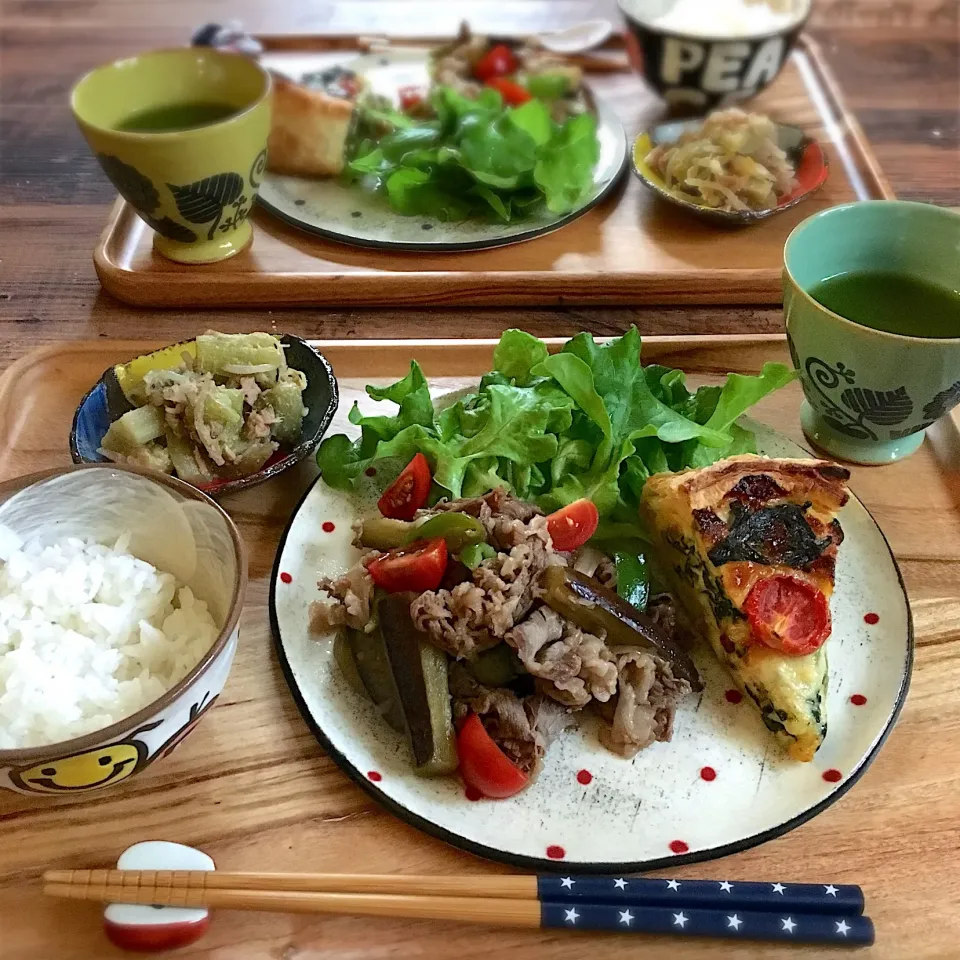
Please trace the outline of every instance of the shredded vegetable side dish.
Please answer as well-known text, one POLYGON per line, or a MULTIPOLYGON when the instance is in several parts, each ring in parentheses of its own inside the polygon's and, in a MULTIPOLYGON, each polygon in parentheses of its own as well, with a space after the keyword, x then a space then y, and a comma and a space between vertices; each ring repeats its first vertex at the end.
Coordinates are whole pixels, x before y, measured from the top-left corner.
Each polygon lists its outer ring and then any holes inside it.
POLYGON ((708 207, 725 211, 766 210, 777 206, 781 198, 788 195, 796 188, 795 171, 786 154, 777 144, 775 126, 769 118, 732 108, 711 114, 699 129, 683 133, 675 142, 657 145, 646 157, 646 164, 662 178, 666 187, 708 207))

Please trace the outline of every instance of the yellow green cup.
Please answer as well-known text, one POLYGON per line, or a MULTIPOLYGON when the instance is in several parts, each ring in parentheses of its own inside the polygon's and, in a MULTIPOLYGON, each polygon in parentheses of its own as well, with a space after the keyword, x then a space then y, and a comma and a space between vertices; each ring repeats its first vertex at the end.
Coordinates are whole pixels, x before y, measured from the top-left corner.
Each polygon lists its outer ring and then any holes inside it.
POLYGON ((113 185, 155 231, 154 247, 167 258, 190 265, 225 260, 241 251, 251 241, 252 229, 248 220, 265 167, 271 108, 271 81, 269 73, 248 57, 207 48, 190 47, 150 52, 99 67, 81 79, 72 91, 71 108, 84 136, 113 185), (145 132, 120 129, 137 116, 180 104, 216 105, 233 109, 223 119, 201 126, 145 132))

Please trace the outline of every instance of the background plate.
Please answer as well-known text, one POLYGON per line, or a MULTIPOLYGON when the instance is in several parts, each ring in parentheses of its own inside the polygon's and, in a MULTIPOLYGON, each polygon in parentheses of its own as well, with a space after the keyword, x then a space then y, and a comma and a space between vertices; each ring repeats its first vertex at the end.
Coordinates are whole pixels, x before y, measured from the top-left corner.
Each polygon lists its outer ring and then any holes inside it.
MULTIPOLYGON (((574 212, 558 217, 545 210, 532 217, 509 223, 496 223, 473 220, 450 224, 432 218, 399 216, 391 211, 385 198, 356 184, 347 185, 334 178, 313 180, 268 173, 260 188, 259 201, 267 210, 291 224, 312 233, 353 245, 415 251, 432 251, 482 249, 523 241, 555 230, 585 214, 613 188, 626 167, 628 152, 625 131, 615 111, 601 100, 596 102, 600 156, 595 172, 593 189, 574 212)), ((339 63, 367 77, 374 91, 396 99, 400 86, 427 86, 427 60, 422 52, 399 50, 380 55, 366 55, 345 60, 342 53, 296 58, 285 56, 274 61, 266 54, 262 59, 265 66, 280 70, 298 80, 305 72, 314 72, 339 63)))
MULTIPOLYGON (((550 748, 542 774, 529 790, 507 801, 468 801, 458 779, 424 780, 412 774, 406 744, 379 719, 372 706, 348 687, 332 662, 331 642, 314 640, 307 632, 307 606, 316 595, 316 576, 337 574, 336 549, 350 543, 353 509, 346 496, 330 491, 319 481, 306 494, 281 541, 271 586, 271 619, 282 667, 303 715, 325 749, 344 771, 402 819, 459 847, 490 858, 537 870, 576 869, 595 872, 640 871, 671 863, 707 860, 744 849, 795 828, 839 798, 858 779, 894 724, 907 692, 913 649, 910 614, 900 574, 883 534, 862 504, 853 498, 840 514, 846 537, 840 549, 829 653, 828 736, 812 764, 797 763, 784 758, 750 703, 728 701, 731 679, 707 649, 695 656, 706 683, 701 699, 690 699, 678 709, 673 742, 653 745, 628 762, 600 748, 590 722, 560 737, 550 748), (323 521, 334 522, 333 533, 321 533, 323 521), (280 571, 291 575, 290 584, 278 581, 280 571), (855 694, 867 699, 859 706, 850 700, 855 694), (707 767, 715 773, 714 779, 703 778, 707 767)), ((770 456, 807 456, 800 446, 760 424, 757 428, 760 451, 770 456)), ((341 383, 341 407, 331 429, 352 432, 345 415, 356 398, 366 413, 376 407, 357 386, 341 383)), ((431 381, 438 395, 460 387, 472 380, 451 378, 431 381)))

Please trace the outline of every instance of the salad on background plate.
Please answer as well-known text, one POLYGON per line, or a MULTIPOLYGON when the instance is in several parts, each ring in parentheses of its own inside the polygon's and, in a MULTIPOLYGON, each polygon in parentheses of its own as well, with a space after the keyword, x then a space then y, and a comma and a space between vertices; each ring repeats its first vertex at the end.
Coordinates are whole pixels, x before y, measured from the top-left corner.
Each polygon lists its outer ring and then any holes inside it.
POLYGON ((306 230, 360 245, 430 250, 483 248, 526 239, 555 229, 591 209, 615 184, 627 163, 626 135, 614 110, 590 96, 578 68, 542 50, 493 41, 466 33, 451 43, 427 52, 398 48, 344 62, 335 56, 263 56, 263 61, 276 75, 268 173, 259 196, 271 211, 306 230))

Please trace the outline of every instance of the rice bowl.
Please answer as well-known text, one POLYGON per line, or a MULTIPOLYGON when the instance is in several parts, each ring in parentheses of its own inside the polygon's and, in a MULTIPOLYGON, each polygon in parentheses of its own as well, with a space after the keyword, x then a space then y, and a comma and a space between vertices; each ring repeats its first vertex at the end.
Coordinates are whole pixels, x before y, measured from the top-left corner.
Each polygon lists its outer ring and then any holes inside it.
POLYGON ((238 643, 238 623, 246 581, 246 554, 232 520, 209 498, 184 483, 131 468, 104 464, 70 468, 0 484, 0 785, 20 792, 50 794, 97 788, 132 776, 178 744, 215 700, 224 685, 238 643))

